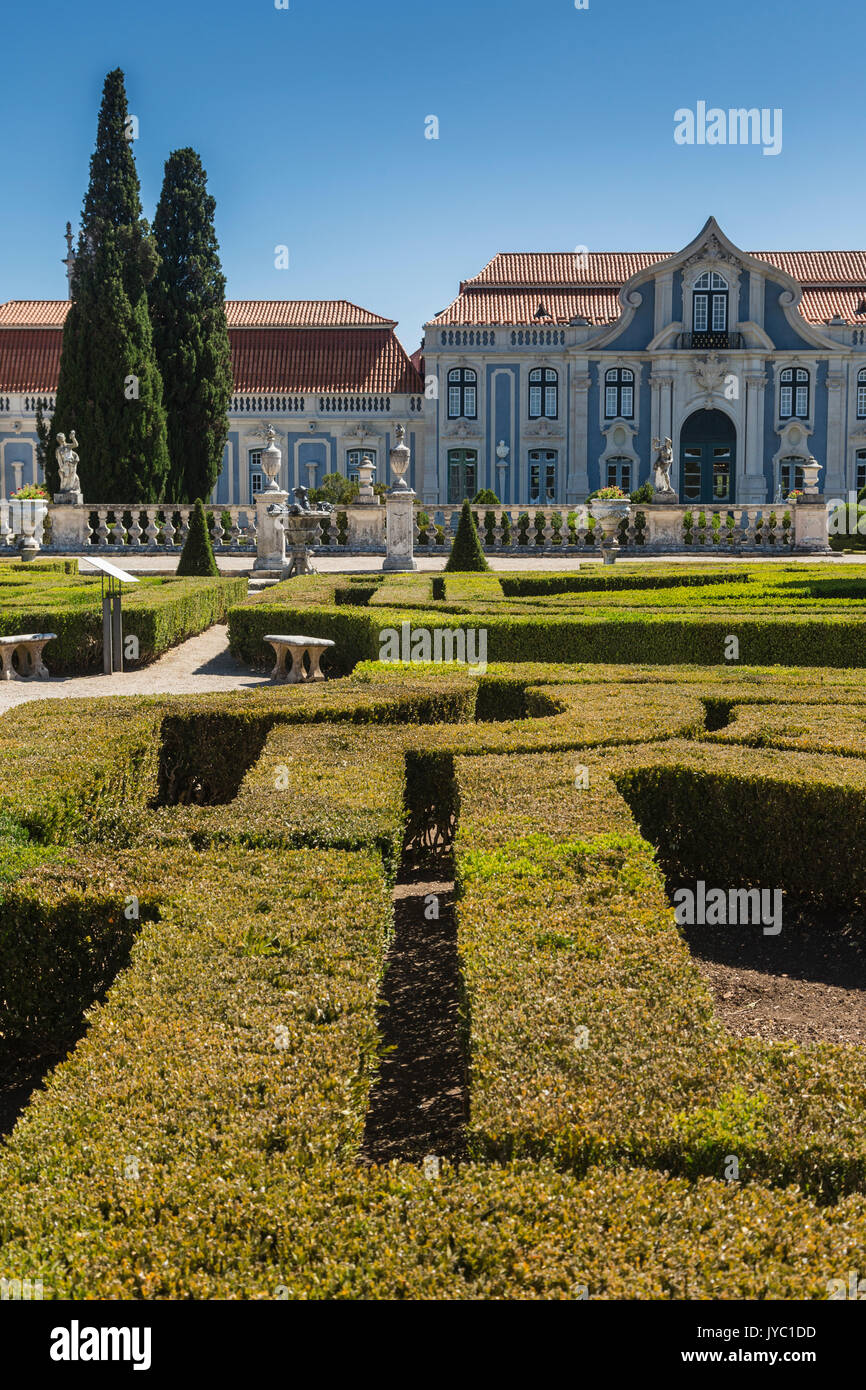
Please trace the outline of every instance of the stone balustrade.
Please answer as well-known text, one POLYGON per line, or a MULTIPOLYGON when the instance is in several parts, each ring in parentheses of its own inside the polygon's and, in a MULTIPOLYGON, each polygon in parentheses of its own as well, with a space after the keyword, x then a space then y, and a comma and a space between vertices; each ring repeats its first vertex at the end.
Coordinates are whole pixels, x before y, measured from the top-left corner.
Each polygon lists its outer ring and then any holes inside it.
MULTIPOLYGON (((715 553, 721 554, 820 553, 827 552, 827 503, 820 495, 805 502, 691 507, 634 504, 627 524, 620 529, 620 554, 715 553)), ((0 502, 0 554, 30 553, 79 554, 124 550, 147 554, 178 552, 187 537, 191 505, 122 503, 70 506, 31 502, 0 502)), ((475 510, 485 552, 518 557, 543 554, 592 555, 598 548, 590 509, 585 505, 564 507, 478 505, 475 510)), ((315 549, 319 554, 384 555, 386 507, 355 504, 335 510, 323 524, 315 549)), ((218 505, 208 506, 215 553, 255 556, 262 526, 256 506, 218 505)), ((460 505, 416 505, 414 511, 414 547, 416 555, 447 554, 459 520, 460 505)))

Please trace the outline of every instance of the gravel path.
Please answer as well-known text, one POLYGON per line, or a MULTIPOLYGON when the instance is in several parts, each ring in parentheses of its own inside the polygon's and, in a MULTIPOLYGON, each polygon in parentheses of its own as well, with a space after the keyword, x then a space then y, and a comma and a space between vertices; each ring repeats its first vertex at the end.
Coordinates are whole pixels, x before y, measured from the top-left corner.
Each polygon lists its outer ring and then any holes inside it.
POLYGON ((229 654, 227 626, 219 624, 173 648, 147 667, 107 676, 99 674, 80 677, 58 677, 46 681, 24 682, 13 681, 0 683, 0 714, 22 703, 33 700, 102 697, 123 695, 205 693, 253 688, 269 683, 269 677, 254 672, 229 654))

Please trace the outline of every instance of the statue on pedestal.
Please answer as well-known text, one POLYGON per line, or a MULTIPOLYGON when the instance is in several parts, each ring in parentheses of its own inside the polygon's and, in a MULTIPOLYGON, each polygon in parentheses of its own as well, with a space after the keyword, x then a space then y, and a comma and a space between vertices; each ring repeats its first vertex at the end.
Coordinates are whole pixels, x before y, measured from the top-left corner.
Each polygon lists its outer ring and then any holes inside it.
POLYGON ((56 502, 80 502, 82 498, 81 484, 78 475, 79 456, 76 451, 79 446, 74 429, 70 434, 68 443, 64 433, 58 433, 57 437, 58 445, 55 451, 55 457, 58 467, 60 479, 60 491, 55 497, 56 502))
POLYGON ((654 503, 669 503, 677 501, 677 496, 671 485, 671 471, 673 464, 672 438, 667 437, 663 440, 656 438, 652 440, 652 447, 657 450, 657 456, 653 466, 653 485, 655 492, 654 503))

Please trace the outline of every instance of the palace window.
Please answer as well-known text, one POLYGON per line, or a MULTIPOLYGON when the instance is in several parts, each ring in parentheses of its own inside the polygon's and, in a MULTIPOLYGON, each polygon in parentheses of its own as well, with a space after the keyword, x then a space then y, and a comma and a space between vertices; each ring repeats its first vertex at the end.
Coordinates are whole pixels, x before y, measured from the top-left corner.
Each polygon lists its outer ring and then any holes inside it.
POLYGON ((866 486, 866 450, 859 450, 856 455, 855 462, 855 485, 858 492, 866 486))
POLYGON ((787 368, 780 373, 780 398, 779 415, 781 419, 800 418, 809 418, 809 372, 802 368, 787 368))
POLYGON ((472 369, 456 368, 448 371, 448 418, 469 418, 473 419, 477 417, 477 373, 472 369))
POLYGON ((263 491, 264 485, 264 475, 259 471, 251 471, 250 476, 250 503, 255 502, 257 496, 263 491))
POLYGON ((728 307, 729 287, 723 277, 714 272, 704 272, 695 283, 692 304, 693 330, 694 334, 726 334, 728 327, 728 307))
POLYGON ((606 460, 606 481, 605 486, 612 487, 618 487, 626 493, 630 493, 632 489, 631 479, 632 475, 632 461, 626 458, 614 457, 606 460))
POLYGON ((471 500, 478 490, 477 481, 477 450, 457 449, 448 452, 448 500, 449 504, 460 503, 467 498, 471 500))
POLYGON ((780 460, 780 485, 783 498, 788 496, 794 490, 802 491, 804 487, 804 478, 802 466, 795 457, 780 460))
POLYGON ((859 370, 857 381, 857 419, 866 419, 866 368, 859 370))
POLYGON ((555 502, 557 491, 557 452, 548 450, 531 450, 529 454, 529 501, 537 505, 548 505, 555 502))
POLYGON ((534 419, 543 418, 556 419, 558 414, 558 375, 555 370, 548 368, 539 368, 531 371, 529 375, 529 418, 534 419))
POLYGON ((376 466, 377 456, 375 450, 359 449, 352 449, 347 451, 346 458, 346 476, 349 481, 359 483, 359 468, 365 458, 369 458, 372 463, 376 466))
POLYGON ((605 418, 634 418, 634 373, 629 369, 609 369, 605 374, 605 418))

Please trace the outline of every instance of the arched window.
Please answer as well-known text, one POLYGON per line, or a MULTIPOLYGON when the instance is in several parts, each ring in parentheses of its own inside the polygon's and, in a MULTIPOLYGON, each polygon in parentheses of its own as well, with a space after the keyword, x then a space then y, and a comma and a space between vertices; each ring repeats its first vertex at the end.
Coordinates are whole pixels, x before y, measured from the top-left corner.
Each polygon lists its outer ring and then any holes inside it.
POLYGON ((857 381, 857 419, 866 419, 866 368, 859 370, 857 381))
POLYGON ((692 304, 693 333, 704 335, 726 334, 728 329, 728 303, 729 289, 727 281, 720 275, 714 272, 704 272, 695 283, 692 304))
POLYGON ((548 368, 538 368, 529 372, 529 418, 534 419, 543 418, 556 419, 558 414, 558 375, 555 370, 548 368))
POLYGON ((448 371, 448 418, 477 418, 477 375, 474 369, 456 368, 448 371))
POLYGON ((781 419, 800 418, 809 418, 809 372, 802 368, 787 368, 780 373, 780 400, 779 415, 781 419))
POLYGON ((634 418, 634 373, 629 369, 610 369, 605 374, 605 418, 634 418))

